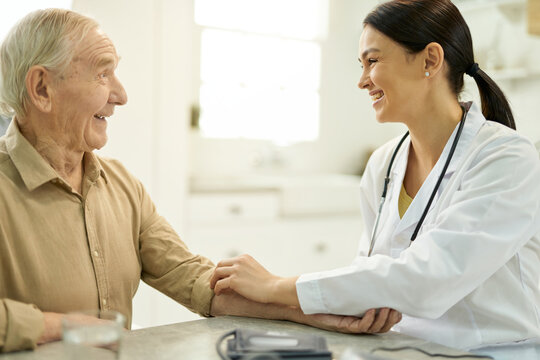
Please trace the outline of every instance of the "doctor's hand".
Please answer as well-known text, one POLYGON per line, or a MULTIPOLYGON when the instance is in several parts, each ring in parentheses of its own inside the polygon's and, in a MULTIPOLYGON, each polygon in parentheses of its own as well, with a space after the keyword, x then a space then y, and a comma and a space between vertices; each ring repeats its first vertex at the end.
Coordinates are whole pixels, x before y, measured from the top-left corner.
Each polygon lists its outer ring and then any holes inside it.
POLYGON ((382 333, 387 332, 402 319, 401 313, 395 310, 387 308, 383 308, 376 312, 376 309, 371 309, 366 312, 362 318, 351 316, 347 316, 327 314, 316 314, 310 315, 300 314, 298 318, 293 321, 316 327, 327 330, 345 333, 382 333))
POLYGON ((299 307, 299 304, 296 292, 296 283, 297 277, 291 278, 282 278, 268 272, 265 268, 249 255, 242 255, 237 257, 223 260, 218 263, 210 280, 210 286, 218 296, 225 291, 232 290, 244 297, 250 300, 262 303, 272 303, 299 307))

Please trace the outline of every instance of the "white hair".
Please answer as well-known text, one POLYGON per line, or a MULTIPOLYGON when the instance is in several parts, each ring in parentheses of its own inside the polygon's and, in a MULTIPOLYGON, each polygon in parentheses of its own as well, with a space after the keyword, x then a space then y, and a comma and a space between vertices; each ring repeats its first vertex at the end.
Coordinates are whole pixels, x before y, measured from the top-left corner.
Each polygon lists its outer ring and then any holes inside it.
POLYGON ((61 9, 46 9, 32 12, 20 20, 10 31, 3 42, 0 49, 0 112, 9 115, 15 114, 19 117, 23 117, 27 114, 29 98, 25 83, 26 76, 30 68, 35 65, 39 65, 62 76, 73 57, 76 46, 91 30, 99 26, 95 20, 69 10, 61 9))

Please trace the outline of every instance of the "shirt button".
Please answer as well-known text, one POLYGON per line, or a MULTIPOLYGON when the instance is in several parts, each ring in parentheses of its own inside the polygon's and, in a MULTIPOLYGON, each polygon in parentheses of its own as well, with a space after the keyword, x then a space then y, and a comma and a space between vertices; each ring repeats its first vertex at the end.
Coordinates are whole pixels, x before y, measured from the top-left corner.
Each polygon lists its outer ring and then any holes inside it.
POLYGON ((99 252, 96 250, 94 250, 93 253, 95 257, 99 257, 99 252))
POLYGON ((107 305, 107 300, 106 299, 102 299, 102 303, 103 305, 107 305))

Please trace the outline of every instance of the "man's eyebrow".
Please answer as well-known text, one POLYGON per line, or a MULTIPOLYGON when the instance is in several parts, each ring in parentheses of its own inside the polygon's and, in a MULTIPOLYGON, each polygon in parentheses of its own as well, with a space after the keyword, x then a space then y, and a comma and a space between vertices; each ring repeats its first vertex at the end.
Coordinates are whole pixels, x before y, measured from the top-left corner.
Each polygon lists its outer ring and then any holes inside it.
POLYGON ((96 68, 100 68, 110 66, 112 63, 112 65, 116 65, 120 59, 121 58, 116 58, 111 56, 107 56, 105 57, 101 57, 96 64, 96 68))
POLYGON ((366 57, 368 53, 373 52, 379 52, 380 50, 376 48, 369 48, 367 49, 363 52, 361 56, 358 60, 361 61, 366 57))

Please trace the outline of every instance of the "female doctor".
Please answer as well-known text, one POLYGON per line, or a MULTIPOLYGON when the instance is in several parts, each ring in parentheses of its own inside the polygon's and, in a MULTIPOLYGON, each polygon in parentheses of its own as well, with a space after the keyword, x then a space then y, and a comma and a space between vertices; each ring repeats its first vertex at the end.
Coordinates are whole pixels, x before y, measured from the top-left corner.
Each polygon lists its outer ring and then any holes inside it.
POLYGON ((382 3, 366 17, 359 45, 359 59, 364 69, 357 87, 369 93, 378 122, 402 122, 408 127, 408 134, 393 140, 376 150, 369 161, 361 185, 364 232, 359 245, 359 253, 351 265, 333 270, 287 278, 276 277, 247 255, 220 261, 210 282, 217 295, 229 289, 255 301, 299 306, 306 314, 325 313, 359 315, 372 308, 391 308, 403 313, 403 319, 394 330, 452 347, 471 349, 484 347, 483 352, 497 353, 500 345, 512 351, 511 344, 537 342, 540 336, 540 162, 538 154, 530 141, 516 133, 513 116, 506 98, 494 82, 475 64, 470 32, 458 9, 448 0, 399 0, 382 3), (480 93, 481 105, 458 102, 465 74, 474 78, 480 93))

